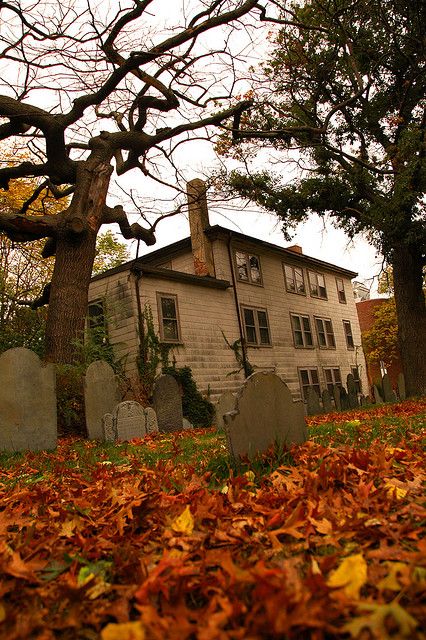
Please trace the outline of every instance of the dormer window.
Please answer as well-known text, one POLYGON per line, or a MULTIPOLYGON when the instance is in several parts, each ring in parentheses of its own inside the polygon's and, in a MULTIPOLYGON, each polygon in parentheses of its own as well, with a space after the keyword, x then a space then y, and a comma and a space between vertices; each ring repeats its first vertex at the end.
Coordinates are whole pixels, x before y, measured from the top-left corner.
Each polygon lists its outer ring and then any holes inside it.
POLYGON ((260 258, 256 255, 241 251, 235 251, 235 257, 236 271, 238 280, 252 284, 262 285, 262 277, 260 265, 260 258))

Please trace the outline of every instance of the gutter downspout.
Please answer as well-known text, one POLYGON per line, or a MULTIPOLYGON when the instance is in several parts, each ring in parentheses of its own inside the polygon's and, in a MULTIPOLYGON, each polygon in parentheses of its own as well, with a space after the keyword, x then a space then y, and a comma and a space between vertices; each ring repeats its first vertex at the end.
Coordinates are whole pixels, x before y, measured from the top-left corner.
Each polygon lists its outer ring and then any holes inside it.
POLYGON ((238 296, 236 284, 236 280, 233 265, 231 249, 232 235, 233 234, 229 233, 228 238, 227 247, 229 263, 231 274, 234 296, 236 311, 238 322, 242 356, 243 366, 245 377, 247 378, 250 374, 247 355, 246 345, 240 312, 238 296))
POLYGON ((134 276, 135 289, 137 306, 138 329, 139 345, 137 360, 142 358, 141 348, 145 337, 144 324, 143 312, 142 312, 140 291, 139 287, 139 283, 141 278, 141 273, 136 271, 137 270, 133 268, 131 271, 134 276))

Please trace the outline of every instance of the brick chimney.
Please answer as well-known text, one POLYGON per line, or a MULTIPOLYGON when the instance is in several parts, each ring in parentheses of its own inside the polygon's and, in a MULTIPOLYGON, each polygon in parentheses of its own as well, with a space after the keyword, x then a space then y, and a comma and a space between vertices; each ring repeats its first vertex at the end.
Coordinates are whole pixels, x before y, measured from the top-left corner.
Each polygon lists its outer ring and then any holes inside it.
POLYGON ((206 187, 205 183, 200 179, 195 179, 187 182, 188 209, 192 250, 194 263, 194 271, 196 275, 209 276, 215 277, 215 271, 212 244, 203 231, 210 226, 207 206, 206 187))
POLYGON ((303 251, 301 246, 296 244, 294 245, 293 245, 286 247, 286 249, 294 252, 299 254, 303 254, 303 251))

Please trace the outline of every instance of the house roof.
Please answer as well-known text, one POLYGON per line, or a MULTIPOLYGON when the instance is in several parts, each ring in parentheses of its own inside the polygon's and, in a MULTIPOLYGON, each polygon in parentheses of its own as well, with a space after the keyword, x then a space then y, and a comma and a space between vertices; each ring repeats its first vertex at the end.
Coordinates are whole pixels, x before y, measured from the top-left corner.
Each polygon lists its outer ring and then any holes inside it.
MULTIPOLYGON (((234 240, 242 244, 249 244, 257 248, 278 254, 296 263, 307 263, 314 268, 330 270, 341 274, 352 279, 358 275, 356 272, 324 261, 293 250, 234 231, 218 225, 212 225, 204 231, 211 240, 221 239, 226 240, 234 240)), ((147 272, 146 267, 154 262, 167 261, 178 255, 191 249, 191 238, 188 237, 151 252, 93 277, 92 282, 111 275, 128 270, 147 272)), ((167 273, 172 280, 171 273, 182 273, 166 269, 161 269, 161 273, 165 272, 163 278, 167 273)), ((206 279, 206 276, 190 276, 197 281, 206 279)), ((216 278, 208 278, 212 281, 216 278)))

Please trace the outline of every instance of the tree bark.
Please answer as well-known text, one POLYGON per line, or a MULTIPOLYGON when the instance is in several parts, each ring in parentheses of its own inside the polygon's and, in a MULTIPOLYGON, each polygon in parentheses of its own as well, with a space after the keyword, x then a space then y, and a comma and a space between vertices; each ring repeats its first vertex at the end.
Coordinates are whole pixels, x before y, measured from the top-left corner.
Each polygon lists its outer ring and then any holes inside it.
POLYGON ((95 255, 97 234, 101 225, 112 168, 110 164, 96 157, 91 157, 80 166, 77 178, 77 187, 66 217, 57 234, 56 241, 56 255, 49 300, 49 310, 46 331, 45 356, 46 360, 61 363, 71 363, 78 360, 79 353, 77 342, 84 339, 85 319, 87 311, 89 287, 95 255))
POLYGON ((426 395, 426 308, 422 274, 423 260, 418 247, 401 244, 394 248, 392 260, 394 287, 398 324, 398 338, 401 361, 405 379, 407 396, 417 396, 426 395))

